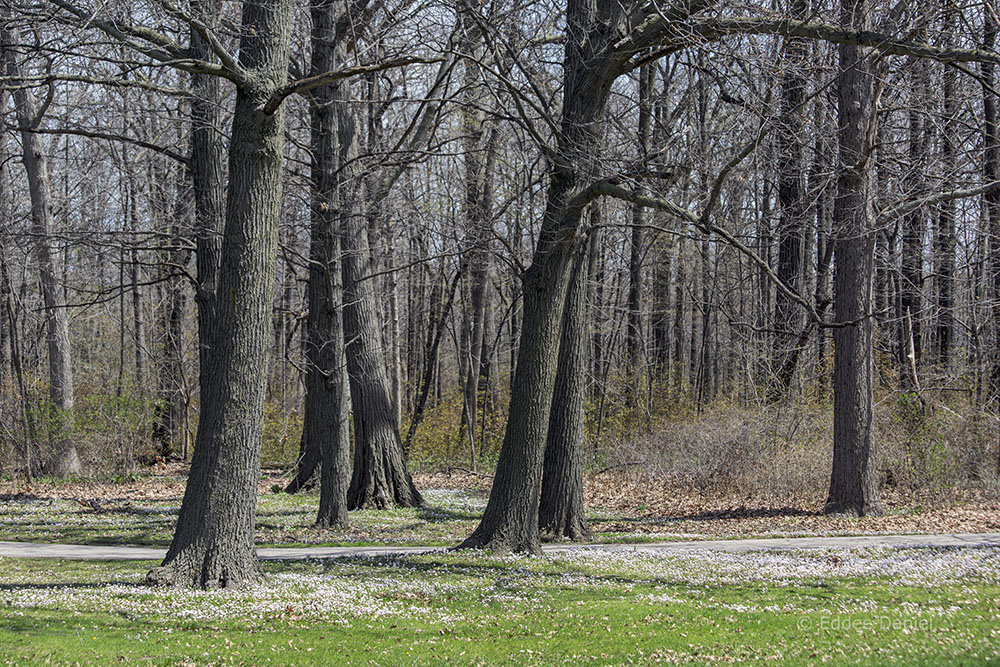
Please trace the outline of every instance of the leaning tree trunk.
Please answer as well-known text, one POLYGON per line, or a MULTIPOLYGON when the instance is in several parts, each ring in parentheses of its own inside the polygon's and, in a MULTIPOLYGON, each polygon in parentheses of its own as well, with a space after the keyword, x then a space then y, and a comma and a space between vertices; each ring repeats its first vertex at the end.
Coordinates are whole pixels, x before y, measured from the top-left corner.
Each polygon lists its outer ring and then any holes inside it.
POLYGON ((163 564, 149 573, 147 579, 151 584, 210 587, 240 587, 258 579, 261 573, 254 549, 255 512, 266 379, 266 366, 269 350, 281 191, 284 118, 283 104, 271 115, 264 109, 275 90, 286 82, 289 56, 291 2, 284 0, 267 3, 245 2, 243 9, 244 32, 240 46, 240 64, 249 74, 237 90, 229 156, 229 185, 221 257, 226 270, 219 273, 218 289, 226 298, 217 300, 210 324, 214 345, 203 377, 202 409, 191 468, 173 540, 163 564))
POLYGON ((491 494, 481 522, 460 547, 539 553, 539 507, 542 471, 557 362, 564 304, 576 248, 586 240, 579 221, 587 199, 583 194, 591 179, 601 136, 601 121, 618 61, 597 53, 602 44, 610 43, 617 27, 618 6, 609 2, 570 3, 567 9, 567 39, 565 60, 563 114, 539 239, 529 268, 521 276, 523 298, 521 332, 511 390, 509 414, 491 494))
MULTIPOLYGON (((341 212, 342 269, 344 288, 343 318, 355 437, 354 468, 348 495, 349 509, 407 507, 422 505, 423 500, 407 470, 380 335, 380 320, 376 307, 373 281, 365 278, 372 271, 365 217, 357 213, 350 193, 343 192, 341 212)), ((342 170, 342 177, 348 183, 356 172, 358 148, 356 126, 352 111, 345 104, 337 107, 342 170)))
POLYGON ((545 539, 590 539, 592 534, 586 519, 583 498, 584 408, 586 393, 588 354, 588 297, 589 253, 587 248, 581 246, 574 261, 563 317, 561 339, 545 450, 539 512, 539 530, 545 539))
MULTIPOLYGON (((79 473, 81 469, 80 459, 72 436, 74 399, 73 376, 68 320, 64 290, 59 281, 63 274, 60 254, 51 241, 52 217, 51 190, 47 162, 40 136, 32 131, 41 119, 34 98, 26 87, 14 87, 13 94, 17 120, 22 129, 23 162, 27 175, 31 205, 32 233, 35 238, 35 249, 45 310, 46 334, 49 368, 50 426, 54 447, 44 467, 49 473, 60 476, 79 473)), ((8 76, 15 78, 20 76, 19 65, 12 47, 14 35, 7 30, 0 32, 5 68, 8 76)))
MULTIPOLYGON (((317 525, 347 527, 347 490, 350 479, 350 454, 347 375, 345 366, 342 309, 343 296, 340 257, 340 240, 336 227, 345 184, 339 180, 340 156, 336 106, 347 104, 346 84, 339 83, 314 89, 311 107, 313 206, 308 293, 309 307, 306 352, 307 372, 302 452, 321 451, 321 494, 317 525)), ((338 53, 337 18, 344 4, 341 0, 312 0, 310 10, 312 21, 312 72, 314 76, 333 69, 342 59, 338 53)))
MULTIPOLYGON (((846 44, 839 46, 840 70, 838 81, 839 150, 838 189, 834 207, 835 258, 834 295, 835 318, 842 325, 834 330, 834 441, 833 466, 826 512, 859 515, 878 514, 881 510, 873 435, 872 285, 874 266, 874 148, 877 97, 874 64, 869 49, 846 44)), ((860 29, 868 27, 868 17, 863 1, 841 0, 841 20, 860 29)))

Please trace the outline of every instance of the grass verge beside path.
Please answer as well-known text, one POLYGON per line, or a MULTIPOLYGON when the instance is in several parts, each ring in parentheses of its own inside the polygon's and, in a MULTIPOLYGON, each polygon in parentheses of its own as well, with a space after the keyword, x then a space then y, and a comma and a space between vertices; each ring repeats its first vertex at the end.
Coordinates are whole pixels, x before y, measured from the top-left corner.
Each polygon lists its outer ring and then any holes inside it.
POLYGON ((199 592, 150 589, 141 584, 150 563, 2 559, 0 563, 0 664, 105 664, 118 662, 152 664, 629 664, 750 661, 813 664, 829 657, 839 663, 970 664, 1000 661, 1000 553, 991 547, 962 548, 889 548, 787 552, 650 554, 587 551, 542 557, 497 557, 475 552, 396 557, 356 557, 294 563, 267 563, 268 581, 245 592, 199 592))

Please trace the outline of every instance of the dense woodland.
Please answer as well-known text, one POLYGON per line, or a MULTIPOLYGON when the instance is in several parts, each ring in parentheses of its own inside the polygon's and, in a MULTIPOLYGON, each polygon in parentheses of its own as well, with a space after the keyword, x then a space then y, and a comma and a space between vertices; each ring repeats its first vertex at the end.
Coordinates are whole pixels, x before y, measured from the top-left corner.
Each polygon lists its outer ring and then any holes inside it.
MULTIPOLYGON (((149 580, 174 585, 238 586, 259 576, 252 547, 256 485, 262 461, 289 467, 288 492, 319 484, 319 525, 346 525, 351 508, 412 506, 422 501, 409 473, 414 466, 457 466, 496 474, 486 515, 464 545, 537 552, 540 538, 587 538, 582 481, 585 469, 632 464, 658 450, 658 435, 720 411, 738 422, 814 410, 823 425, 802 456, 823 462, 828 511, 859 515, 881 512, 880 490, 933 458, 962 464, 948 483, 996 482, 1000 375, 1000 165, 995 2, 785 0, 765 6, 730 1, 469 3, 464 0, 142 0, 4 0, 0 13, 0 424, 0 472, 6 476, 128 474, 156 460, 190 460, 190 476, 171 552, 149 580), (888 465, 879 420, 902 432, 902 464, 888 465), (927 449, 918 438, 960 427, 967 439, 927 449)), ((721 437, 699 457, 745 457, 721 437)))

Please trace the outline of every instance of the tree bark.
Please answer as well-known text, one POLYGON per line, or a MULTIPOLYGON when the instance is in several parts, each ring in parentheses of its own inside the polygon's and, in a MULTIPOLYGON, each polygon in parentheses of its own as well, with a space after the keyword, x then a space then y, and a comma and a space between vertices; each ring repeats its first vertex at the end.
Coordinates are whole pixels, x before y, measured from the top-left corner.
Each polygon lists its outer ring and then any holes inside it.
MULTIPOLYGON (((881 513, 873 433, 873 403, 872 298, 874 263, 874 142, 876 134, 877 86, 871 49, 842 44, 839 48, 838 105, 838 128, 839 156, 837 197, 834 206, 835 261, 834 296, 835 317, 840 326, 834 330, 834 447, 831 481, 825 512, 863 516, 881 513)), ((865 1, 841 0, 841 15, 843 23, 863 30, 871 25, 865 1)))
MULTIPOLYGON (((990 390, 994 399, 1000 397, 1000 356, 996 352, 1000 347, 1000 188, 993 188, 985 193, 984 202, 986 207, 989 242, 988 248, 990 273, 990 286, 992 293, 992 312, 994 323, 994 350, 990 369, 990 390)), ((995 64, 983 63, 980 68, 984 83, 983 96, 984 120, 984 181, 988 183, 996 181, 1000 175, 1000 129, 996 99, 992 90, 995 79, 995 64)), ((997 17, 998 6, 995 0, 988 0, 985 5, 985 17, 983 41, 984 49, 992 51, 995 47, 998 26, 997 17)))
MULTIPOLYGON (((806 84, 803 73, 807 52, 807 42, 801 38, 786 38, 780 99, 781 118, 777 134, 778 200, 779 206, 777 276, 785 284, 801 292, 802 282, 802 256, 807 208, 803 181, 805 173, 802 144, 803 138, 806 84)), ((785 396, 790 389, 801 348, 796 333, 801 329, 802 317, 799 307, 780 290, 776 289, 773 328, 777 333, 775 349, 778 357, 776 382, 769 386, 770 399, 777 400, 785 396)), ((809 7, 804 0, 791 0, 790 14, 793 19, 804 19, 809 7)))
POLYGON ((574 259, 563 319, 558 362, 544 456, 539 518, 539 526, 542 537, 549 540, 568 539, 573 540, 590 539, 592 534, 585 514, 583 491, 584 405, 586 394, 588 355, 588 293, 589 255, 588 248, 581 246, 574 259))
MULTIPOLYGON (((314 89, 310 106, 313 192, 308 295, 308 314, 305 356, 307 365, 304 421, 301 450, 307 454, 320 452, 321 467, 320 504, 316 524, 325 527, 347 527, 347 490, 350 479, 349 399, 343 328, 343 292, 340 251, 339 220, 347 184, 340 180, 340 154, 337 107, 347 103, 346 84, 339 83, 314 89)), ((344 60, 336 25, 346 5, 342 0, 311 0, 310 9, 312 24, 312 76, 331 70, 344 60)), ((303 460, 299 467, 300 478, 307 470, 309 461, 303 460)))
MULTIPOLYGON (((349 509, 407 507, 418 506, 424 503, 407 470, 388 378, 384 350, 381 344, 380 321, 376 306, 373 281, 366 278, 371 271, 371 258, 365 217, 357 212, 353 204, 355 197, 344 191, 341 209, 342 271, 344 287, 344 328, 355 437, 353 476, 348 491, 349 509)), ((337 112, 343 178, 347 181, 357 173, 358 141, 354 113, 345 105, 338 105, 337 112)))
POLYGON ((211 588, 244 586, 257 580, 261 574, 254 547, 255 512, 260 463, 260 451, 268 359, 277 250, 277 235, 281 196, 284 107, 269 115, 263 110, 274 92, 286 82, 289 58, 291 2, 283 0, 266 3, 244 2, 239 63, 248 73, 247 81, 237 87, 229 156, 229 182, 221 258, 226 271, 219 271, 217 298, 209 324, 213 345, 208 366, 202 368, 202 407, 192 464, 174 536, 163 564, 146 576, 150 584, 211 588))
MULTIPOLYGON (((222 245, 222 234, 225 222, 224 149, 222 132, 222 95, 219 77, 206 74, 196 74, 192 77, 191 116, 191 145, 190 170, 194 193, 195 216, 194 233, 196 244, 197 278, 198 284, 195 297, 198 313, 198 336, 200 369, 210 368, 213 347, 214 313, 222 245)), ((191 0, 191 12, 211 29, 218 22, 221 0, 191 0)), ((210 62, 215 59, 210 46, 196 30, 191 30, 190 49, 193 57, 210 62)), ((210 389, 204 384, 208 376, 203 370, 199 377, 201 395, 210 389)))
POLYGON ((609 44, 617 30, 620 8, 609 1, 570 2, 567 8, 567 32, 564 78, 563 112, 541 229, 530 267, 521 274, 523 304, 520 340, 512 385, 508 420, 490 498, 480 524, 460 547, 540 553, 538 514, 543 461, 552 400, 565 298, 576 248, 587 239, 579 224, 585 201, 580 195, 594 173, 596 155, 602 135, 601 122, 617 63, 598 52, 602 44, 609 44))

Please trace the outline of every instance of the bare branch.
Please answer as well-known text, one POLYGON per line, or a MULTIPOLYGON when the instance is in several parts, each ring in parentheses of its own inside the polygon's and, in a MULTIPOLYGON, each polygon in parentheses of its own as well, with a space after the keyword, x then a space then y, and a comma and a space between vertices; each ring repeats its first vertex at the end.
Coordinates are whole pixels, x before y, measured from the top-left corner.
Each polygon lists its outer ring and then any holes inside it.
POLYGON ((340 80, 360 75, 372 73, 413 64, 424 64, 448 61, 448 59, 436 58, 401 58, 394 60, 357 66, 325 72, 321 74, 293 81, 278 89, 271 97, 263 108, 264 113, 273 114, 287 97, 296 93, 300 94, 321 86, 330 84, 340 80))

